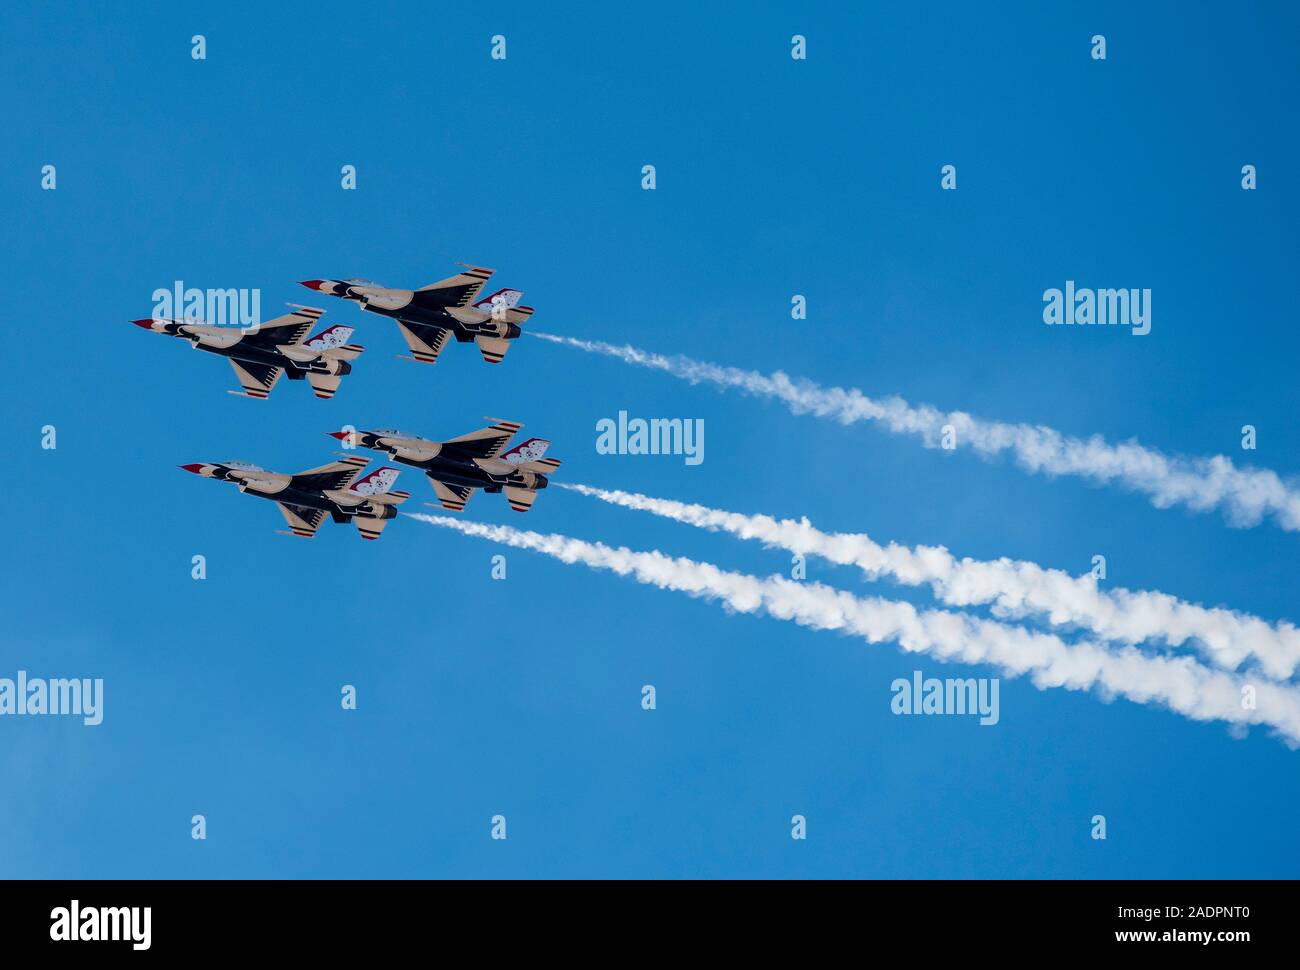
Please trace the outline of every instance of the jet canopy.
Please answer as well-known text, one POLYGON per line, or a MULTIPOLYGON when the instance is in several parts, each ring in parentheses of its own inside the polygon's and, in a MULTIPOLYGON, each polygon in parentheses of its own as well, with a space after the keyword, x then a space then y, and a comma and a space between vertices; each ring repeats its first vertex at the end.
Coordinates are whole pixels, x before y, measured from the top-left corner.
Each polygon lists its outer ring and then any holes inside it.
POLYGON ((392 428, 380 428, 375 430, 375 433, 385 437, 396 437, 420 440, 424 440, 421 436, 399 430, 392 428))
POLYGON ((230 460, 222 463, 227 467, 236 470, 262 472, 267 471, 263 467, 247 462, 236 460, 230 460))

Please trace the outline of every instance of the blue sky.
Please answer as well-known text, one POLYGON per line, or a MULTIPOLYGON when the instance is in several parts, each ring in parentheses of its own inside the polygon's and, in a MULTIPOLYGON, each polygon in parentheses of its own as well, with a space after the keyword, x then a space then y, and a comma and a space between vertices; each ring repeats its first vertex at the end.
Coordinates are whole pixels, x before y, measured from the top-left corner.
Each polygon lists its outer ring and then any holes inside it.
MULTIPOLYGON (((1000 724, 890 714, 893 678, 970 671, 686 598, 512 550, 505 582, 490 579, 493 545, 402 518, 375 544, 327 523, 313 542, 285 538, 275 508, 178 471, 177 464, 237 457, 290 473, 328 461, 340 425, 393 425, 445 439, 499 415, 553 440, 561 479, 815 521, 820 527, 1081 571, 1101 552, 1113 583, 1295 620, 1296 535, 1152 506, 1141 497, 923 448, 865 425, 849 429, 525 337, 496 369, 454 345, 432 369, 392 359, 405 350, 393 324, 297 287, 297 279, 361 276, 418 287, 474 261, 525 292, 536 330, 621 342, 1019 421, 1297 473, 1294 186, 1297 12, 1286 5, 967 4, 835 11, 769 3, 740 16, 720 6, 313 5, 57 4, 0 12, 0 84, 10 96, 0 166, 10 336, 3 407, 12 445, 0 673, 105 678, 105 720, 0 719, 1 875, 33 877, 828 876, 881 877, 1283 877, 1297 874, 1298 754, 1258 729, 1243 740, 1160 709, 1002 680, 1000 724), (198 287, 261 287, 264 310, 313 301, 369 348, 332 402, 283 382, 268 403, 230 397, 227 365, 126 325, 177 279, 198 287), (1153 332, 1043 326, 1041 293, 1066 281, 1153 289, 1153 332), (706 461, 596 454, 596 420, 630 414, 705 419, 706 461), (939 191, 939 167, 957 165, 959 190, 939 191), (357 685, 359 710, 340 710, 340 685, 357 685), (1239 451, 1245 423, 1259 428, 1258 452, 1239 451), (1107 35, 1107 61, 1088 57, 1092 34, 1107 35), (808 296, 808 320, 789 318, 793 293, 808 296), (492 815, 507 816, 509 840, 489 839, 492 815), (808 60, 788 56, 793 33, 808 36, 808 60), (341 165, 357 166, 357 191, 339 189, 341 165), (1240 190, 1245 163, 1258 166, 1259 190, 1240 190), (1107 841, 1088 837, 1093 814, 1108 817, 1107 841), (658 710, 640 709, 641 685, 657 686, 658 710), (58 189, 40 190, 43 164, 57 165, 58 189), (193 814, 207 816, 207 841, 189 838, 193 814), (493 34, 507 37, 507 61, 488 57, 493 34), (794 813, 808 817, 807 841, 789 837, 794 813), (643 164, 657 166, 657 190, 640 190, 643 164), (206 36, 207 60, 190 59, 191 35, 206 36), (207 557, 208 579, 190 579, 192 555, 207 557), (45 424, 57 426, 57 450, 39 448, 45 424)), ((466 517, 686 555, 759 575, 787 571, 790 557, 550 490, 526 517, 480 493, 466 517)), ((808 578, 902 599, 913 593, 813 562, 808 578)), ((407 471, 413 506, 434 497, 426 481, 407 471)))

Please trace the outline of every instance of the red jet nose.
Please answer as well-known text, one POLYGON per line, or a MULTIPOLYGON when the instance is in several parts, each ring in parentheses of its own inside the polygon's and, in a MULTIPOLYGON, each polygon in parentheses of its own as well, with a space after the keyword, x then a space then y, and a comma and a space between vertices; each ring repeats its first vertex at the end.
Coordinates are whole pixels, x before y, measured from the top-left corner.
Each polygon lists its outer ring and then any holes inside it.
POLYGON ((203 464, 194 463, 178 466, 182 469, 192 473, 199 474, 203 468, 203 464))
POLYGON ((309 280, 305 281, 299 281, 301 285, 313 290, 321 290, 322 280, 309 280))
POLYGON ((327 432, 328 435, 341 441, 346 440, 350 436, 349 432, 338 431, 336 432, 327 432))
POLYGON ((154 321, 153 319, 137 319, 137 320, 130 321, 135 325, 145 329, 152 329, 154 321))

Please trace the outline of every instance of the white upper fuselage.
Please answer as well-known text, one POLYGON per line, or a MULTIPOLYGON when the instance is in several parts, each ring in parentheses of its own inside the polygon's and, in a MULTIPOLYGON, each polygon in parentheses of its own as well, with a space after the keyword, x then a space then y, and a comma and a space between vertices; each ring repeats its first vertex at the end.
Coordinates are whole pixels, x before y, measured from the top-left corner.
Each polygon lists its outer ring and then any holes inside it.
POLYGON ((386 449, 395 457, 417 462, 426 461, 438 456, 442 449, 442 443, 428 440, 420 437, 389 432, 375 431, 375 447, 386 449))
MULTIPOLYGON (((387 452, 397 460, 419 464, 429 463, 443 452, 444 444, 393 430, 378 430, 358 433, 364 437, 360 440, 366 447, 387 452)), ((532 474, 518 468, 517 463, 496 457, 488 458, 473 457, 473 458, 450 459, 475 466, 491 479, 504 481, 512 477, 521 478, 532 474)))
MULTIPOLYGON (((321 281, 318 287, 320 291, 357 302, 363 309, 368 309, 388 315, 397 315, 416 301, 416 291, 389 288, 369 281, 321 281)), ((513 304, 510 300, 504 300, 489 306, 451 307, 437 307, 438 311, 461 323, 470 324, 483 324, 513 304)), ((515 294, 519 291, 507 291, 515 294)))

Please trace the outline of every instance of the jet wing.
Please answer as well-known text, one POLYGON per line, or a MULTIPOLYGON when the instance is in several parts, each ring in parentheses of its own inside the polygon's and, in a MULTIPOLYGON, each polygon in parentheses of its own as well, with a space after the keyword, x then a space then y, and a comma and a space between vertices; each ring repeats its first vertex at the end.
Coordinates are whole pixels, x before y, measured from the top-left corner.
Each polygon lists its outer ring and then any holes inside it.
POLYGON ((519 423, 504 421, 498 421, 491 426, 451 439, 444 443, 444 447, 450 446, 458 456, 469 458, 497 458, 506 447, 515 433, 523 426, 519 423))
POLYGON ((412 353, 411 359, 424 363, 433 364, 449 339, 450 330, 431 325, 411 323, 406 321, 398 321, 398 326, 412 353))
POLYGON ((417 292, 417 301, 423 306, 462 307, 470 305, 477 297, 483 286, 495 270, 479 267, 467 267, 465 272, 456 275, 420 288, 417 292))
POLYGON ((466 505, 476 490, 471 487, 445 484, 437 479, 431 477, 430 480, 441 505, 445 509, 458 512, 463 511, 466 505))
POLYGON ((232 358, 228 358, 243 389, 242 392, 232 391, 228 392, 240 396, 245 396, 257 399, 266 399, 280 377, 284 372, 283 368, 241 361, 232 358))
POLYGON ((278 345, 298 345, 325 311, 314 308, 295 306, 294 312, 260 324, 256 330, 250 330, 244 337, 242 342, 261 347, 272 347, 278 345))
POLYGON ((322 510, 285 503, 277 502, 278 507, 290 529, 292 535, 307 538, 312 538, 327 514, 322 510))
POLYGON ((309 491, 321 491, 343 489, 349 486, 363 467, 368 464, 369 458, 351 457, 293 475, 290 480, 289 487, 309 491))

